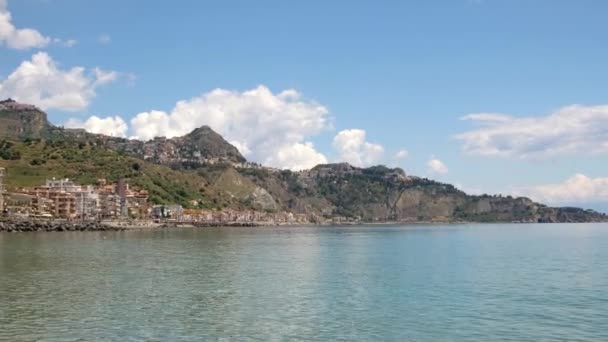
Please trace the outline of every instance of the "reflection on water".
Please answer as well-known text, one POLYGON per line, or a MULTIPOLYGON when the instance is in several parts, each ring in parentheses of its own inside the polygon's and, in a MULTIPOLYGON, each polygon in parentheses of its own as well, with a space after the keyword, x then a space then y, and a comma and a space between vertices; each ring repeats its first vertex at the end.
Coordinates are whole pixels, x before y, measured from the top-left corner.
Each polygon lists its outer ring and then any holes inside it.
POLYGON ((0 234, 0 340, 15 341, 56 340, 158 340, 232 340, 255 339, 442 341, 595 341, 608 340, 608 225, 465 225, 459 226, 435 226, 318 228, 314 227, 284 228, 189 229, 157 231, 0 234))

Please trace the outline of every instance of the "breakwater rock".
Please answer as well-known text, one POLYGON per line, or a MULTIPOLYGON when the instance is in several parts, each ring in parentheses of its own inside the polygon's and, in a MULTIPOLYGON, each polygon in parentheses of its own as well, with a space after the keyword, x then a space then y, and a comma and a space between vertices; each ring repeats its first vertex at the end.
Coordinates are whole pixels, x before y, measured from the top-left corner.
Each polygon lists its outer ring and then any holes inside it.
POLYGON ((61 232, 84 231, 121 231, 127 229, 123 227, 115 227, 96 222, 84 222, 80 223, 60 222, 22 221, 0 221, 0 232, 61 232))
MULTIPOLYGON (((191 227, 199 228, 222 227, 257 227, 265 225, 254 222, 196 222, 194 223, 165 223, 159 226, 159 228, 166 229, 170 228, 191 227)), ((275 224, 265 224, 268 225, 277 225, 275 224)))

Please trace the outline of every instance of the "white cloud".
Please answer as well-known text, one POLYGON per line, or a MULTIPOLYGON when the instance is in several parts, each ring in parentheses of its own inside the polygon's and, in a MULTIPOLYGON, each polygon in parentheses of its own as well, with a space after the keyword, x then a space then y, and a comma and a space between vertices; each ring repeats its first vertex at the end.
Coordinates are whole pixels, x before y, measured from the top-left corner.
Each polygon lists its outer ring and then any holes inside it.
POLYGON ((36 30, 31 28, 24 28, 18 29, 12 22, 12 18, 11 14, 8 10, 6 0, 0 0, 0 45, 4 45, 9 48, 21 50, 24 50, 32 48, 43 48, 51 42, 51 38, 45 36, 36 30))
POLYGON ((86 108, 96 95, 96 89, 100 86, 116 80, 118 73, 111 71, 106 71, 96 68, 89 72, 83 67, 74 67, 68 70, 62 70, 46 52, 40 52, 33 55, 31 61, 25 61, 5 79, 0 81, 0 98, 10 97, 22 102, 33 104, 43 109, 56 109, 68 111, 77 111, 86 108))
POLYGON ((302 143, 296 143, 292 145, 287 145, 280 148, 275 155, 268 158, 266 162, 272 165, 280 165, 284 168, 295 170, 300 170, 309 169, 317 165, 329 163, 328 162, 327 158, 316 150, 311 142, 306 142, 302 143))
POLYGON ((111 43, 112 39, 110 35, 103 33, 105 34, 101 34, 98 38, 98 42, 101 44, 107 44, 111 43))
POLYGON ((482 124, 482 127, 457 135, 456 138, 463 141, 463 150, 469 154, 515 158, 546 158, 560 155, 608 153, 608 105, 600 106, 592 106, 572 105, 561 109, 549 115, 541 117, 529 117, 517 118, 503 114, 485 113, 466 115, 463 119, 482 124))
POLYGON ((93 69, 94 80, 95 80, 93 84, 95 86, 104 85, 113 82, 117 79, 119 74, 115 71, 106 71, 96 67, 96 68, 93 69))
POLYGON ((347 162, 355 166, 369 166, 379 162, 384 153, 384 149, 382 145, 366 142, 366 131, 359 129, 350 129, 341 131, 334 137, 333 146, 338 153, 338 157, 339 161, 347 162))
POLYGON ((447 166, 440 160, 434 157, 430 157, 432 158, 427 162, 427 169, 429 174, 440 175, 447 174, 449 170, 447 166))
POLYGON ((305 139, 330 127, 327 108, 313 101, 303 99, 300 93, 291 89, 275 94, 263 85, 243 92, 217 89, 188 100, 179 101, 170 113, 154 110, 137 114, 131 121, 132 134, 146 140, 158 136, 174 137, 184 135, 203 125, 209 126, 238 148, 248 159, 271 166, 283 168, 298 168, 327 160, 305 139), (309 158, 308 162, 303 160, 309 158))
POLYGON ((67 128, 83 128, 91 133, 102 134, 117 137, 125 137, 128 130, 128 125, 123 119, 118 116, 102 118, 95 116, 91 116, 84 122, 77 119, 70 119, 63 125, 67 128))
MULTIPOLYGON (((183 135, 189 130, 180 130, 174 129, 169 126, 171 118, 167 113, 160 111, 151 111, 149 112, 143 112, 136 115, 131 121, 132 130, 140 139, 147 140, 160 136, 173 137, 183 135)), ((194 124, 192 130, 196 128, 194 124)))
POLYGON ((398 160, 402 160, 407 158, 409 156, 409 152, 405 149, 398 150, 395 154, 394 158, 398 160))
POLYGON ((576 174, 562 183, 541 185, 532 187, 518 188, 513 191, 514 195, 521 196, 527 196, 534 200, 542 203, 553 204, 585 203, 598 202, 608 202, 608 177, 604 178, 593 178, 580 174, 576 174))

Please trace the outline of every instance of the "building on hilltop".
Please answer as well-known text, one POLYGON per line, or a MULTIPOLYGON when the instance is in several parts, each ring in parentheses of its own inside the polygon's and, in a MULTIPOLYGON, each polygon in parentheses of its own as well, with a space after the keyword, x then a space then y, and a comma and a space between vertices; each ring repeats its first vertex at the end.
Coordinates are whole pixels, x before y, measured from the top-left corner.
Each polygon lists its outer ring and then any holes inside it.
POLYGON ((36 106, 28 104, 23 104, 16 101, 10 98, 8 98, 8 99, 0 101, 0 110, 24 111, 29 110, 39 110, 36 106))

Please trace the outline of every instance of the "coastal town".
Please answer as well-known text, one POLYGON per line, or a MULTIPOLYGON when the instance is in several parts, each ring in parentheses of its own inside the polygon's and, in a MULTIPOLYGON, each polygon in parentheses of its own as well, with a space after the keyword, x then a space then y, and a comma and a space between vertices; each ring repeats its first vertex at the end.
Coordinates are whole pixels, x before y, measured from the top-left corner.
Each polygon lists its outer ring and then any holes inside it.
POLYGON ((77 222, 101 222, 112 225, 121 225, 152 226, 169 223, 180 224, 191 224, 205 226, 236 225, 271 225, 300 224, 318 222, 319 218, 308 215, 285 212, 277 212, 225 209, 221 210, 185 208, 179 204, 157 205, 149 202, 149 195, 147 191, 130 185, 127 180, 120 179, 116 182, 109 182, 103 178, 97 179, 96 183, 83 185, 66 178, 52 178, 37 186, 20 188, 7 191, 5 184, 6 168, 0 168, 0 213, 3 218, 17 220, 39 220, 77 222))

